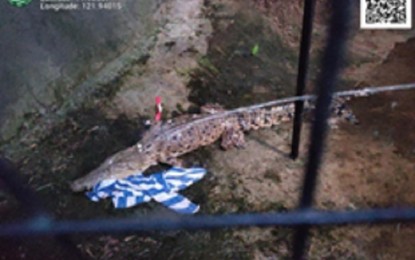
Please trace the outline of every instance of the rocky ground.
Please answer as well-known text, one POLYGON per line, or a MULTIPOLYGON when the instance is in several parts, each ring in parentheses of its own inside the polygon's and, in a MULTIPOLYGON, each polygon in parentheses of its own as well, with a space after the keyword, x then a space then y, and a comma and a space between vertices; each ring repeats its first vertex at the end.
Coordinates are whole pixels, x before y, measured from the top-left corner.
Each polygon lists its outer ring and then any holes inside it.
MULTIPOLYGON (((152 203, 127 210, 113 210, 109 202, 92 203, 81 194, 72 194, 67 185, 69 181, 96 167, 105 157, 136 142, 144 130, 143 121, 153 115, 153 96, 161 95, 165 102, 165 118, 196 110, 202 104, 216 102, 230 108, 290 95, 294 92, 297 55, 302 6, 297 2, 288 4, 281 1, 211 1, 191 0, 186 7, 173 0, 162 4, 155 18, 162 21, 154 46, 147 55, 77 109, 69 112, 61 122, 54 125, 40 137, 30 131, 30 127, 22 128, 21 138, 11 139, 0 147, 18 166, 28 183, 45 202, 46 206, 60 219, 74 218, 115 217, 171 213, 159 205, 152 203), (250 55, 254 45, 259 45, 258 55, 250 55)), ((392 93, 354 100, 351 104, 361 122, 359 126, 343 124, 330 132, 316 200, 317 207, 324 209, 346 209, 414 205, 415 195, 412 188, 415 156, 414 92, 392 93)), ((296 162, 289 159, 290 124, 247 134, 247 149, 223 151, 215 144, 185 156, 186 161, 202 163, 209 171, 205 179, 185 191, 186 196, 200 204, 202 214, 245 212, 286 211, 296 207, 305 164, 309 124, 305 124, 303 135, 302 153, 296 162)), ((85 256, 94 259, 158 258, 165 259, 228 259, 284 259, 289 257, 292 238, 292 230, 279 228, 249 229, 204 232, 175 232, 120 236, 113 235, 75 236, 71 238, 85 256)), ((415 81, 410 68, 415 64, 412 32, 360 31, 355 18, 352 28, 349 59, 340 89, 358 86, 397 84, 415 81)), ((413 259, 415 253, 411 248, 413 243, 414 225, 400 223, 388 226, 326 227, 313 230, 309 259, 413 259)), ((3 241, 0 245, 3 259, 20 258, 42 258, 71 257, 49 240, 24 241, 3 241), (38 251, 39 245, 46 250, 38 251)), ((325 29, 324 1, 318 1, 310 85, 314 82, 325 29)), ((22 215, 13 199, 5 193, 0 202, 0 211, 6 220, 22 215)), ((36 117, 30 122, 41 123, 42 117, 36 117)))

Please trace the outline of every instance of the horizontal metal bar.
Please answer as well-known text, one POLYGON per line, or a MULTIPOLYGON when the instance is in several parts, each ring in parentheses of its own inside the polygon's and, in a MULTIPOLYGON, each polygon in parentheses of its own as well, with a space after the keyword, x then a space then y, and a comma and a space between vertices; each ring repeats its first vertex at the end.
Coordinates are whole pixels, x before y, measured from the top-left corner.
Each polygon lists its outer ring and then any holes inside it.
POLYGON ((104 219, 82 220, 67 220, 53 221, 47 218, 37 218, 32 220, 17 223, 0 225, 0 237, 32 236, 53 235, 88 233, 128 233, 177 230, 201 230, 255 226, 262 227, 270 226, 293 227, 303 225, 339 225, 373 223, 404 222, 415 221, 415 208, 389 208, 387 209, 373 209, 354 211, 334 211, 300 210, 283 213, 265 213, 233 214, 218 216, 201 215, 199 216, 178 216, 173 218, 169 218, 158 216, 149 216, 130 219, 104 219))
MULTIPOLYGON (((360 89, 334 92, 332 97, 348 97, 346 96, 357 97, 366 96, 383 92, 391 91, 410 90, 415 90, 415 83, 411 83, 409 84, 405 84, 385 86, 375 87, 367 87, 360 89)), ((233 110, 229 110, 227 113, 234 113, 246 110, 262 108, 291 103, 298 101, 316 100, 317 96, 309 94, 310 95, 297 96, 280 99, 271 101, 242 108, 238 108, 233 110)))
POLYGON ((341 97, 350 96, 358 97, 361 96, 366 96, 383 92, 392 91, 404 90, 408 90, 415 89, 415 83, 411 83, 409 84, 403 84, 386 86, 376 87, 368 87, 356 90, 349 90, 345 91, 335 92, 333 96, 341 97))

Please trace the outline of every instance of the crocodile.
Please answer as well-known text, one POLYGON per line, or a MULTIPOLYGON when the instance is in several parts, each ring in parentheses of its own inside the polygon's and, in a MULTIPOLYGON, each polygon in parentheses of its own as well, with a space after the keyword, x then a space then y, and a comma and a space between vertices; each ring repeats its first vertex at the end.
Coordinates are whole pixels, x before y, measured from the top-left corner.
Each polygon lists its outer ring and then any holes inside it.
MULTIPOLYGON (((226 150, 233 147, 240 148, 244 147, 244 132, 273 126, 289 121, 293 117, 294 103, 290 103, 271 107, 267 107, 259 105, 231 110, 225 110, 218 105, 208 105, 201 107, 201 114, 186 115, 164 122, 158 122, 145 132, 141 140, 136 144, 109 157, 98 167, 85 176, 75 180, 71 184, 71 189, 76 192, 91 188, 97 183, 105 179, 121 179, 139 172, 143 172, 151 166, 161 163, 180 167, 182 163, 178 157, 204 146, 211 144, 220 139, 222 148, 226 150)), ((343 100, 335 99, 331 111, 335 114, 353 122, 358 122, 343 100)), ((305 111, 313 111, 314 105, 310 102, 305 102, 305 111)))

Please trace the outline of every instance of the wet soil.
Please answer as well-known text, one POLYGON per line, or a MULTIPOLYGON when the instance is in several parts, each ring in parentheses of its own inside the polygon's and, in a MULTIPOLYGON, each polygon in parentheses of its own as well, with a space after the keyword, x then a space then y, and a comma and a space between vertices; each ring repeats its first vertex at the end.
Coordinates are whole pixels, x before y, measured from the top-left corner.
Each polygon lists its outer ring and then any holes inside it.
MULTIPOLYGON (((377 95, 364 99, 358 99, 353 102, 354 111, 361 121, 361 125, 356 129, 347 129, 350 135, 360 137, 365 146, 361 148, 359 155, 366 159, 366 165, 359 171, 350 171, 350 173, 359 172, 359 176, 345 180, 343 190, 349 193, 355 192, 360 199, 363 207, 413 206, 415 202, 415 195, 412 188, 414 183, 413 174, 415 170, 415 91, 403 91, 401 92, 391 92, 377 95)), ((412 247, 414 240, 414 224, 398 224, 387 227, 377 227, 355 228, 349 233, 354 235, 348 239, 367 236, 361 246, 360 250, 366 250, 368 257, 372 259, 411 259, 415 258, 415 252, 412 247)), ((415 39, 412 38, 404 42, 396 44, 395 48, 390 52, 386 59, 367 75, 366 80, 360 84, 377 86, 413 83, 415 79, 411 68, 415 65, 415 39)), ((351 137, 345 140, 342 145, 355 143, 351 137)), ((356 157, 349 155, 353 162, 356 157)))
MULTIPOLYGON (((372 134, 376 137, 384 141, 393 143, 396 147, 398 152, 403 154, 412 159, 415 154, 415 112, 414 108, 415 96, 415 91, 403 91, 399 92, 382 94, 371 97, 366 100, 356 100, 356 112, 362 120, 362 128, 366 129, 367 133, 372 134)), ((360 84, 365 85, 371 85, 375 86, 413 83, 415 79, 412 69, 415 63, 415 56, 411 54, 415 52, 415 37, 405 42, 397 44, 395 48, 390 53, 384 62, 371 72, 365 81, 360 84)))

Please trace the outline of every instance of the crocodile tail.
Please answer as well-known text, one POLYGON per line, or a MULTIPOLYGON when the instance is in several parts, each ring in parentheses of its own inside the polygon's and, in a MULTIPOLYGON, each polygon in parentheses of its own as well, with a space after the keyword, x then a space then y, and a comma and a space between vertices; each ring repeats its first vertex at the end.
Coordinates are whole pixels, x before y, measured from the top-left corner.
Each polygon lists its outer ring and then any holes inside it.
MULTIPOLYGON (((346 121, 353 124, 359 124, 359 121, 347 103, 348 100, 349 102, 349 98, 345 97, 334 97, 332 101, 331 107, 330 110, 330 117, 333 119, 338 120, 338 119, 346 121)), ((315 104, 310 102, 307 109, 305 109, 305 113, 306 117, 310 118, 314 118, 313 117, 315 109, 315 104)))
MULTIPOLYGON (((281 106, 277 106, 270 108, 263 108, 247 111, 241 112, 238 116, 238 122, 243 131, 247 131, 247 130, 270 127, 274 125, 278 125, 285 122, 289 121, 293 118, 294 112, 294 103, 281 106)), ((308 108, 308 104, 304 107, 308 108)))
MULTIPOLYGON (((351 109, 347 104, 347 103, 350 99, 346 97, 334 97, 330 108, 330 118, 336 120, 340 119, 356 125, 359 124, 359 121, 351 109)), ((307 109, 304 109, 305 115, 308 118, 312 120, 314 113, 315 109, 315 105, 312 101, 307 104, 307 109)))
POLYGON ((354 124, 359 124, 359 121, 351 109, 347 104, 347 102, 351 98, 343 97, 337 97, 333 99, 333 101, 331 111, 332 117, 336 117, 351 123, 354 124))
MULTIPOLYGON (((272 127, 270 126, 278 125, 285 122, 291 121, 294 116, 295 106, 294 102, 290 104, 268 108, 261 108, 253 110, 241 112, 238 116, 238 121, 240 128, 244 131, 253 130, 261 128, 272 127)), ((358 120, 346 103, 348 99, 335 97, 333 101, 331 109, 331 117, 338 118, 345 120, 354 124, 358 124, 358 120)), ((304 105, 303 115, 307 118, 312 118, 315 108, 314 102, 306 101, 305 100, 304 105)))

